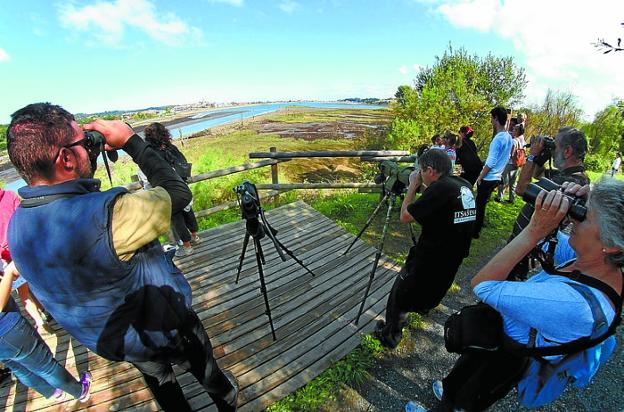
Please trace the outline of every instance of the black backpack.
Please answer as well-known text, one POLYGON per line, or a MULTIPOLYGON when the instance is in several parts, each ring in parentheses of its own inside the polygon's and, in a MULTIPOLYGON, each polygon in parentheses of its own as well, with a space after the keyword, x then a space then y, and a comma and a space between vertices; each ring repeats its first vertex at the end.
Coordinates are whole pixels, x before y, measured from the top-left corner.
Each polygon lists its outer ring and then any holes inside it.
POLYGON ((174 169, 183 180, 187 181, 191 176, 192 164, 187 161, 185 157, 175 146, 171 146, 164 149, 164 153, 165 159, 174 169))

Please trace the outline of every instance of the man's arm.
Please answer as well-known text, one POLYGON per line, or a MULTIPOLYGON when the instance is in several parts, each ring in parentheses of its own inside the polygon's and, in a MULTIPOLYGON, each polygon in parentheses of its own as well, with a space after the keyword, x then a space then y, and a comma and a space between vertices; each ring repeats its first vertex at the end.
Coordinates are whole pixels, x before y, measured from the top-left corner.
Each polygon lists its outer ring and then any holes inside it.
POLYGON ((470 282, 473 289, 482 282, 492 280, 498 281, 505 280, 513 267, 530 251, 536 246, 539 240, 544 238, 556 228, 565 216, 569 207, 569 202, 560 191, 554 191, 547 192, 542 189, 535 202, 535 211, 528 226, 489 261, 470 282))
POLYGON ((531 180, 535 170, 535 164, 533 158, 537 156, 541 151, 543 147, 543 142, 539 139, 533 138, 531 142, 531 147, 529 156, 528 156, 525 164, 522 168, 520 175, 518 179, 515 191, 516 195, 522 196, 531 180))
POLYGON ((410 182, 407 193, 404 198, 401 206, 400 221, 402 223, 409 223, 415 220, 413 216, 407 211, 408 207, 414 199, 417 191, 422 184, 422 178, 419 172, 410 182))

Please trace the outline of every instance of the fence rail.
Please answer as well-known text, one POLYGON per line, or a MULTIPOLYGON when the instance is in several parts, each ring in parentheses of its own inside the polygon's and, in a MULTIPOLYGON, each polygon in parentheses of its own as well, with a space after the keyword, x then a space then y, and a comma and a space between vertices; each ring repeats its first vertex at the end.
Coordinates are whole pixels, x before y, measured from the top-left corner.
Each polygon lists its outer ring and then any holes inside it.
MULTIPOLYGON (((344 157, 359 158, 363 161, 374 161, 387 159, 402 162, 409 162, 413 161, 408 152, 404 151, 316 151, 278 152, 276 147, 271 147, 269 152, 255 152, 249 153, 249 158, 265 158, 265 160, 212 171, 192 176, 187 181, 191 184, 215 178, 269 166, 271 167, 271 184, 256 183, 257 190, 269 191, 261 195, 261 199, 278 198, 279 194, 289 190, 324 189, 342 189, 346 188, 369 189, 379 189, 381 185, 369 182, 305 183, 279 183, 279 175, 278 164, 296 158, 335 158, 344 157)), ((195 211, 196 217, 202 217, 237 206, 237 201, 229 201, 204 210, 195 211)), ((144 188, 140 181, 134 181, 124 186, 129 190, 134 191, 144 188)))

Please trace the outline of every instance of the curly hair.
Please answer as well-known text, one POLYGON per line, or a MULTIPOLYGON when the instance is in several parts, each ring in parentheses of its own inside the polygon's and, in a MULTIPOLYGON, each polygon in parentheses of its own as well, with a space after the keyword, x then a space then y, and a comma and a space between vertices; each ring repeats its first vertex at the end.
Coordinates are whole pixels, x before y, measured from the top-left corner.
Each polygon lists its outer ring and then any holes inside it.
POLYGON ((75 132, 71 125, 75 117, 60 106, 46 102, 30 104, 12 114, 12 119, 7 131, 7 140, 9 157, 14 166, 25 181, 30 184, 34 178, 52 179, 54 171, 54 165, 59 149, 71 141, 75 132))
POLYGON ((152 145, 158 148, 164 148, 168 147, 172 145, 171 140, 171 135, 168 129, 162 124, 158 122, 154 122, 147 126, 144 130, 145 140, 152 145))

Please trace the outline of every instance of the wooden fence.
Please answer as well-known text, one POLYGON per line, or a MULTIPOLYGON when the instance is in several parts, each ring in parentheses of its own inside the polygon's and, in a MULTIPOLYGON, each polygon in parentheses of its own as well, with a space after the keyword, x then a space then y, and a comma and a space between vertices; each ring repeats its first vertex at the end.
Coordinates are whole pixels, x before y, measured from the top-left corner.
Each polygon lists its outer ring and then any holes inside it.
MULTIPOLYGON (((271 183, 255 183, 258 190, 267 191, 261 195, 261 199, 275 198, 282 192, 293 190, 310 189, 342 189, 346 188, 369 189, 378 189, 382 186, 371 182, 309 183, 279 183, 279 173, 278 164, 297 158, 358 158, 362 161, 369 161, 391 160, 399 162, 414 162, 407 151, 395 151, 389 150, 381 151, 313 151, 279 152, 276 147, 271 147, 269 152, 255 152, 249 153, 250 159, 265 159, 255 162, 212 171, 193 176, 187 180, 190 184, 246 171, 271 166, 271 183)), ((237 206, 237 201, 231 201, 206 209, 195 211, 196 217, 202 217, 237 206)), ((133 191, 142 189, 142 185, 138 180, 124 186, 129 190, 133 191)))

